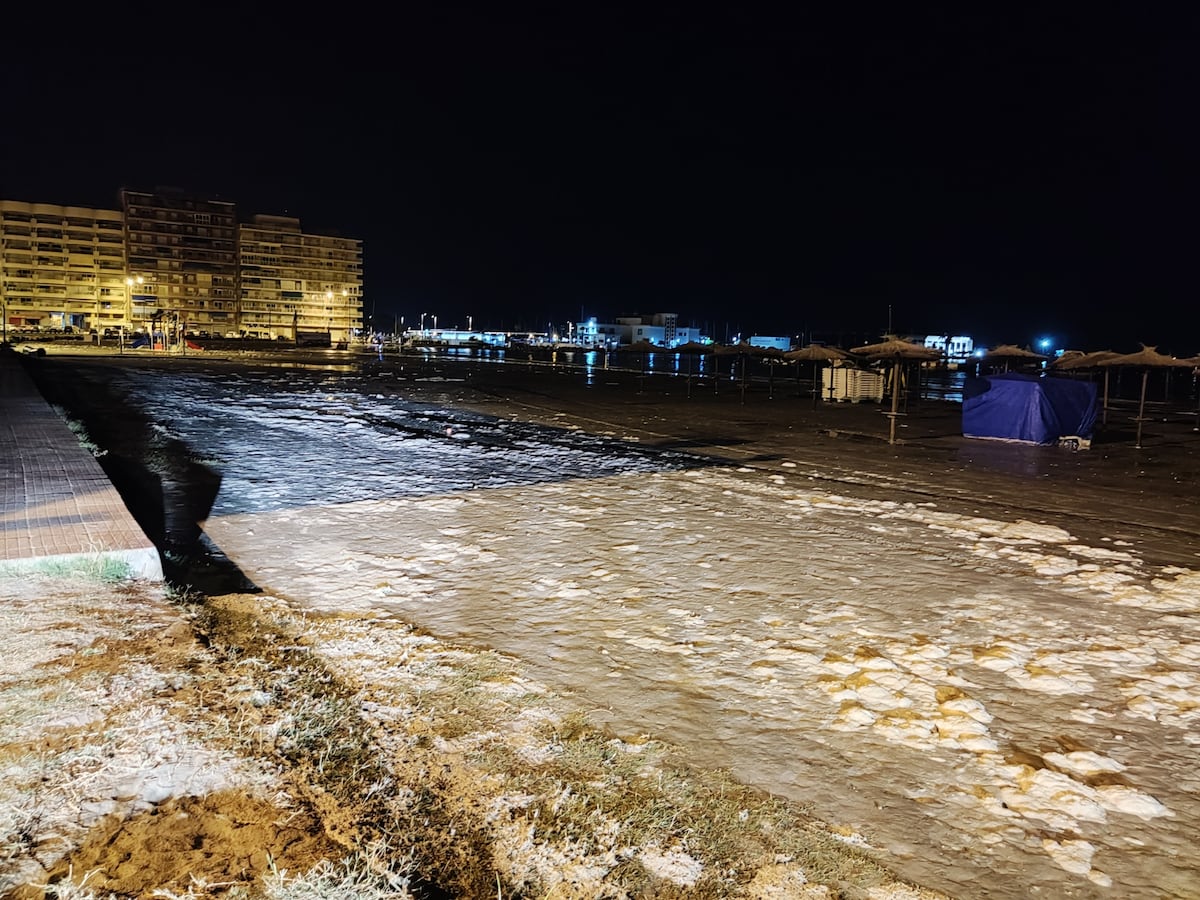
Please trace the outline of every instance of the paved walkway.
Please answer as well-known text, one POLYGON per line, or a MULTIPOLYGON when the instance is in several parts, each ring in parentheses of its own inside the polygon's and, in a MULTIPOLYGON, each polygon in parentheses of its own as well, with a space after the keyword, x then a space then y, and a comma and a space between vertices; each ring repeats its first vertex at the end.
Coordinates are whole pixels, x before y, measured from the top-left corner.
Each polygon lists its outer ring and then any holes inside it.
POLYGON ((0 348, 0 572, 18 573, 56 565, 102 567, 107 560, 127 565, 134 577, 160 582, 163 577, 159 553, 134 520, 94 456, 81 446, 75 435, 38 392, 15 352, 0 348))

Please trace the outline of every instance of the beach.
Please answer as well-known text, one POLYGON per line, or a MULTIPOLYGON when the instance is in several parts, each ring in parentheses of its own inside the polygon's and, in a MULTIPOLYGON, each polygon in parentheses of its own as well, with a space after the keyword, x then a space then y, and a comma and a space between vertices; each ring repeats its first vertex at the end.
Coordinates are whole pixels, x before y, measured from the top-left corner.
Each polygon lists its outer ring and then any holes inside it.
MULTIPOLYGON (((792 804, 839 842, 894 873, 817 878, 819 866, 786 857, 719 882, 679 830, 630 850, 596 818, 590 849, 531 863, 491 814, 485 859, 511 883, 570 896, 620 896, 616 874, 634 858, 659 891, 725 896, 902 896, 919 888, 952 896, 1189 896, 1197 865, 1185 838, 1198 813, 1190 760, 1197 690, 1197 437, 1186 409, 1165 410, 1134 448, 1125 406, 1088 451, 964 439, 956 404, 910 399, 892 444, 880 405, 816 403, 785 378, 751 385, 550 365, 489 365, 428 358, 289 363, 277 360, 147 361, 45 358, 39 384, 112 456, 175 446, 222 477, 201 524, 206 535, 259 592, 210 598, 209 609, 261 610, 295 630, 350 696, 393 762, 413 753, 421 715, 461 714, 465 701, 436 710, 399 702, 438 667, 470 669, 501 706, 518 683, 563 716, 584 710, 597 732, 627 748, 671 745, 673 758, 792 804), (1009 886, 975 893, 988 876, 1009 886), (478 678, 479 654, 491 661, 488 676, 478 678)), ((521 740, 526 764, 560 743, 533 740, 519 707, 501 715, 489 704, 483 729, 463 724, 426 742, 467 771, 489 757, 498 716, 521 740)), ((531 822, 520 803, 505 812, 508 828, 531 822)), ((361 821, 340 836, 342 846, 362 846, 361 821)), ((268 698, 252 715, 267 718, 278 704, 268 698)))

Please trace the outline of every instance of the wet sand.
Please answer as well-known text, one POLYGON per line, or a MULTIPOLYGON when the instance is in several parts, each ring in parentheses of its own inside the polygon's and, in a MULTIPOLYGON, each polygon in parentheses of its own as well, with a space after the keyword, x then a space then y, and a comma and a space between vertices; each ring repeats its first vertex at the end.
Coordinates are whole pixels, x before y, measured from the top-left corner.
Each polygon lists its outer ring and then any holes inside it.
POLYGON ((889 443, 889 404, 812 401, 810 383, 779 377, 770 386, 760 379, 743 392, 738 382, 668 376, 597 370, 590 376, 566 367, 440 362, 390 364, 386 361, 377 368, 413 378, 423 391, 488 414, 635 438, 644 445, 690 451, 749 465, 792 462, 815 478, 854 496, 889 496, 913 501, 934 500, 952 511, 1001 517, 1017 515, 1045 524, 1057 524, 1085 538, 1130 541, 1150 563, 1189 565, 1200 559, 1200 434, 1195 413, 1181 405, 1148 407, 1140 448, 1136 446, 1137 404, 1127 400, 1111 404, 1107 426, 1099 424, 1090 449, 1080 450, 963 437, 961 403, 907 398, 901 407, 894 443, 889 443), (455 390, 429 378, 460 379, 471 391, 455 390))
MULTIPOLYGON (((700 498, 694 530, 723 512, 723 493, 739 501, 739 548, 734 555, 752 565, 713 587, 737 588, 739 610, 747 609, 741 583, 762 582, 767 599, 795 591, 794 532, 780 521, 774 503, 757 504, 754 485, 785 470, 789 483, 809 481, 814 491, 908 505, 915 523, 922 524, 923 508, 1010 523, 1029 522, 1061 528, 1091 548, 1120 542, 1151 566, 1179 565, 1197 568, 1196 439, 1193 420, 1177 411, 1146 427, 1141 450, 1134 446, 1132 426, 1113 414, 1110 427, 1087 452, 963 439, 957 404, 927 401, 910 403, 896 445, 887 443, 887 419, 876 404, 817 404, 780 380, 771 389, 758 382, 743 396, 740 387, 626 372, 592 372, 542 366, 496 366, 437 360, 367 361, 365 394, 377 380, 380 392, 471 408, 492 416, 582 429, 658 447, 686 450, 736 462, 750 474, 729 476, 700 498), (778 567, 752 568, 764 559, 774 559, 778 567)), ((1064 733, 1089 740, 1068 747, 1100 747, 1120 757, 1153 760, 1136 772, 1137 784, 1171 804, 1187 819, 1194 787, 1185 776, 1186 732, 1167 716, 1150 726, 1132 706, 1121 678, 1147 691, 1164 676, 1163 662, 1175 653, 1171 678, 1195 672, 1190 656, 1175 646, 1186 619, 1167 622, 1163 615, 1130 604, 1110 610, 1081 595, 1078 584, 1064 591, 1053 572, 1021 573, 1022 561, 983 563, 1000 573, 994 587, 969 598, 960 596, 958 567, 981 564, 966 544, 923 527, 908 532, 892 515, 851 503, 855 518, 826 522, 812 534, 822 535, 811 593, 817 600, 828 595, 826 570, 835 568, 852 583, 857 612, 847 621, 841 606, 772 614, 798 617, 782 630, 799 635, 815 627, 812 671, 798 669, 780 682, 820 685, 836 673, 829 665, 852 665, 854 684, 874 678, 879 655, 854 656, 867 644, 880 647, 917 673, 927 644, 944 645, 955 665, 975 673, 980 695, 999 723, 993 729, 1016 747, 1052 748, 1064 733), (1029 707, 1030 694, 989 673, 1003 662, 1005 677, 1070 679, 1075 669, 1062 661, 1079 657, 1085 670, 1107 673, 1112 655, 1122 656, 1102 691, 1085 686, 1037 697, 1040 703, 1029 707), (1015 649, 1015 658, 978 663, 971 647, 993 647, 999 635, 1015 649), (912 568, 905 594, 912 602, 897 608, 894 572, 912 568), (1062 712, 1076 694, 1085 698, 1071 715, 1062 712), (1115 715, 1124 725, 1109 735, 1107 722, 1115 715), (1026 673, 1022 653, 1038 665, 1026 673), (839 654, 832 664, 819 649, 839 654), (959 622, 976 623, 972 628, 960 633, 959 622), (1096 721, 1072 718, 1086 713, 1096 721)), ((472 536, 501 529, 529 545, 510 559, 512 602, 528 593, 527 575, 551 534, 545 515, 533 510, 514 512, 525 492, 490 492, 469 507, 480 520, 468 529, 464 514, 422 509, 422 515, 399 514, 385 526, 394 546, 372 561, 360 553, 353 573, 345 574, 328 565, 326 546, 314 558, 271 569, 279 544, 302 547, 300 532, 291 536, 284 521, 246 530, 235 516, 214 532, 220 542, 263 574, 265 583, 286 587, 303 571, 319 579, 328 595, 361 596, 366 561, 380 568, 368 583, 401 585, 395 566, 421 566, 422 559, 397 555, 396 547, 421 546, 422 540, 471 544, 472 536)), ((648 597, 640 603, 645 616, 618 624, 634 636, 618 646, 630 666, 638 655, 647 657, 645 673, 630 672, 629 710, 635 713, 652 685, 713 683, 705 662, 726 658, 732 639, 747 633, 760 636, 745 646, 766 647, 777 624, 766 614, 731 620, 728 635, 715 634, 721 623, 708 613, 704 629, 690 619, 678 624, 677 611, 689 608, 688 582, 675 587, 671 582, 656 610, 648 597), (688 658, 688 672, 653 668, 677 660, 675 654, 650 652, 639 644, 686 626, 701 630, 683 635, 699 651, 688 658)), ((889 780, 886 746, 859 759, 871 730, 855 720, 843 739, 849 787, 828 790, 827 810, 882 826, 878 818, 901 822, 900 812, 875 813, 907 801, 889 780)), ((497 572, 491 567, 471 578, 457 572, 407 581, 440 598, 428 615, 454 614, 447 599, 462 591, 462 623, 442 622, 437 630, 484 642, 479 622, 493 629, 497 572), (474 607, 464 584, 486 586, 474 607)), ((571 503, 589 502, 613 511, 611 522, 591 522, 592 547, 621 549, 635 544, 640 526, 680 501, 672 490, 629 504, 586 487, 571 503)), ((582 626, 609 609, 603 605, 579 619, 579 600, 560 611, 564 622, 574 615, 580 625, 562 631, 581 645, 542 664, 549 676, 562 666, 561 681, 585 693, 610 663, 608 657, 594 660, 594 670, 581 670, 578 660, 603 645, 582 626)), ((887 845, 899 858, 910 854, 909 871, 923 882, 964 885, 975 876, 969 868, 947 869, 960 837, 951 829, 935 839, 944 855, 940 872, 928 868, 936 857, 920 844, 907 849, 895 840, 887 845)), ((755 720, 771 752, 797 745, 779 731, 810 715, 815 736, 826 712, 818 700, 781 720, 755 720)), ((828 734, 808 757, 780 758, 779 765, 828 766, 832 747, 828 734)), ((551 633, 555 612, 541 595, 530 597, 529 612, 545 618, 535 633, 551 633)), ((697 726, 696 745, 706 741, 715 721, 704 695, 705 710, 683 717, 697 726)), ((1175 855, 1179 836, 1169 817, 1159 828, 1167 849, 1157 860, 1175 855)), ((1070 826, 1054 829, 1053 853, 1064 853, 1075 843, 1070 826)), ((1131 893, 1140 874, 1127 863, 1110 870, 1131 893)), ((603 563, 620 581, 639 577, 608 552, 603 563)), ((1046 885, 1063 876, 1045 862, 1046 851, 1034 848, 1046 885)), ((521 654, 530 629, 522 627, 510 647, 492 637, 491 644, 521 654)), ((1125 823, 1109 835, 1147 838, 1150 829, 1125 823)), ((290 364, 271 360, 201 363, 246 368, 290 364)), ((746 771, 747 780, 768 784, 792 777, 782 768, 777 776, 746 771)), ((736 671, 770 673, 763 660, 746 657, 736 671)), ((571 579, 585 585, 591 563, 568 554, 565 561, 583 566, 571 579)), ((794 787, 800 797, 831 779, 815 775, 794 787)), ((394 601, 397 615, 410 617, 418 607, 402 595, 394 601)), ((746 729, 728 735, 745 758, 746 729)), ((354 510, 347 507, 343 533, 355 534, 354 510)), ((669 714, 655 728, 679 729, 679 718, 669 714)), ((380 509, 366 516, 373 534, 381 527, 380 509)), ((1061 896, 1092 896, 1084 885, 1075 885, 1061 896)), ((739 679, 728 686, 750 689, 743 704, 749 710, 754 692, 739 679)), ((912 783, 939 784, 937 776, 926 772, 912 783)), ((778 658, 764 657, 783 669, 799 660, 778 658)), ((989 769, 976 774, 990 797, 989 769)), ((1021 895, 1016 884, 1005 887, 1005 896, 1021 895)), ((914 756, 916 766, 938 754, 914 756)), ((1008 761, 1016 765, 1037 755, 1029 754, 1008 761)), ((469 553, 453 553, 461 566, 469 553)), ((622 726, 638 726, 633 714, 622 726)), ((916 825, 899 829, 915 836, 916 825)), ((907 814, 923 822, 915 807, 907 814)), ((1181 594, 1174 606, 1188 606, 1181 594)))

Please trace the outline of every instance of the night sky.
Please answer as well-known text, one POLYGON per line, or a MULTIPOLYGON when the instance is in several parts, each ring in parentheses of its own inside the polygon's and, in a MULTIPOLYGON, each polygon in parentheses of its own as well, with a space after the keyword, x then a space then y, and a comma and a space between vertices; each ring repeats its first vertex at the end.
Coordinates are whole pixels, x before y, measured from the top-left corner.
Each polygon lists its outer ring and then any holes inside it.
POLYGON ((0 197, 116 209, 118 188, 172 185, 237 201, 240 212, 298 215, 305 230, 363 238, 366 306, 379 324, 437 314, 439 324, 514 329, 670 309, 719 340, 758 332, 861 344, 885 332, 970 334, 981 344, 1029 344, 1046 335, 1065 348, 1132 350, 1142 341, 1185 357, 1200 353, 1200 327, 1193 273, 1197 233, 1196 19, 1165 4, 1070 6, 838 7, 841 13, 667 5, 609 9, 496 5, 493 11, 441 4, 420 13, 392 4, 388 19, 348 13, 343 21, 320 21, 329 35, 284 33, 285 6, 197 23, 102 22, 95 43, 129 50, 70 56, 51 66, 38 47, 20 48, 4 62, 0 197))

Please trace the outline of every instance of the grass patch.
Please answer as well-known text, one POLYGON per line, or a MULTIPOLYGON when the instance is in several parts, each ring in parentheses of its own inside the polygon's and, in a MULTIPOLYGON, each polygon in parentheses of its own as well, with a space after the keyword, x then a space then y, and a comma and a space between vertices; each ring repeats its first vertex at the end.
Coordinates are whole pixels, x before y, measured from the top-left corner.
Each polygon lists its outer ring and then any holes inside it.
POLYGON ((38 575, 62 579, 68 578, 103 584, 111 584, 131 579, 134 573, 128 562, 123 559, 99 553, 95 553, 0 562, 0 578, 38 575))
POLYGON ((784 868, 808 884, 826 884, 829 899, 863 895, 871 888, 896 884, 895 877, 869 855, 810 818, 805 809, 742 784, 727 773, 682 766, 675 748, 646 738, 626 741, 593 726, 586 716, 524 680, 516 662, 498 654, 451 647, 391 621, 295 616, 271 597, 212 598, 192 606, 198 633, 238 677, 237 695, 213 700, 226 712, 228 734, 251 751, 273 755, 294 774, 303 796, 322 818, 326 830, 357 862, 327 863, 298 880, 281 873, 275 883, 281 900, 347 896, 591 897, 740 897, 763 871, 784 868), (378 856, 365 865, 362 847, 403 847, 402 866, 378 856), (337 650, 324 658, 322 646, 337 650))

